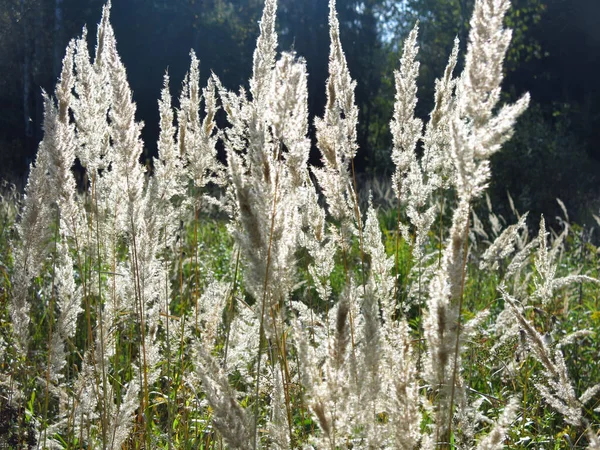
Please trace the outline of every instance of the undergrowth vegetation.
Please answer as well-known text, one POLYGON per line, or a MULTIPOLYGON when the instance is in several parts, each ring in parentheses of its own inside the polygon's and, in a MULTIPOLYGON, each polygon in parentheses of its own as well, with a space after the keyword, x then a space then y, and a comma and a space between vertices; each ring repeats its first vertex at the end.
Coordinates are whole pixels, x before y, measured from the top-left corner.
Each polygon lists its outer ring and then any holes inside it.
POLYGON ((499 105, 502 65, 511 34, 502 24, 509 0, 476 0, 463 71, 457 76, 458 41, 436 86, 435 106, 426 125, 414 116, 417 94, 417 26, 408 37, 396 76, 396 103, 391 125, 395 171, 390 184, 379 181, 360 191, 354 171, 357 116, 354 88, 341 45, 334 0, 330 0, 330 53, 326 111, 314 122, 322 165, 308 167, 309 140, 305 60, 292 53, 277 55, 276 0, 266 0, 248 90, 228 91, 214 74, 201 89, 195 53, 174 110, 167 75, 159 103, 161 132, 151 174, 141 164, 141 129, 109 19, 110 2, 104 9, 92 58, 87 47, 87 31, 69 44, 54 96, 45 95, 45 134, 21 201, 9 189, 0 200, 1 303, 0 352, 0 444, 13 448, 189 449, 208 448, 426 449, 573 448, 600 449, 598 430, 600 421, 599 258, 588 231, 570 224, 565 208, 559 230, 547 230, 543 216, 535 225, 513 208, 513 218, 498 217, 484 194, 491 175, 489 159, 511 136, 515 121, 528 105, 528 95, 511 105, 499 105), (226 164, 216 158, 219 145, 226 149, 226 164), (217 128, 216 115, 226 115, 227 126, 217 128))

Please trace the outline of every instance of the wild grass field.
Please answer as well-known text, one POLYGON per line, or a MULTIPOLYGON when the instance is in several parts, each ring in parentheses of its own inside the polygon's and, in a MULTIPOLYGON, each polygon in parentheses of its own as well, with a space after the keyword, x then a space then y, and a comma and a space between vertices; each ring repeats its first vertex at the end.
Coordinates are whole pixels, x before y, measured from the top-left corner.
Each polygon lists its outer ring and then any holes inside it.
POLYGON ((407 39, 395 78, 396 100, 392 121, 394 174, 390 180, 357 181, 355 170, 357 111, 352 80, 341 45, 334 0, 330 0, 330 54, 326 109, 314 122, 321 165, 308 167, 310 146, 305 61, 296 53, 277 53, 276 0, 266 0, 248 90, 229 91, 213 73, 202 89, 195 53, 174 108, 167 73, 159 103, 161 132, 152 170, 139 163, 143 147, 135 106, 110 22, 110 1, 103 11, 91 57, 86 32, 69 44, 54 95, 45 94, 45 132, 23 196, 6 186, 0 199, 0 448, 81 449, 310 449, 600 449, 600 282, 600 261, 592 231, 570 223, 565 206, 555 229, 513 208, 511 218, 496 215, 484 192, 492 174, 489 159, 510 137, 515 122, 528 105, 528 95, 513 104, 500 104, 502 65, 511 34, 502 24, 509 0, 476 0, 461 74, 455 73, 460 57, 457 42, 436 85, 435 106, 426 125, 416 117, 418 62, 417 25, 407 39), (221 146, 227 161, 217 158, 221 146))

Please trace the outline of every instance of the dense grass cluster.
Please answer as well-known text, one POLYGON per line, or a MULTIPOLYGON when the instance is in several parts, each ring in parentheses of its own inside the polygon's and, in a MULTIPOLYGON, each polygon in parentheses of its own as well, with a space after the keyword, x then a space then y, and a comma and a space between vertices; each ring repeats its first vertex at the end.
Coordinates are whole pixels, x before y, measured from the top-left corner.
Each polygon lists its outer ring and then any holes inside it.
POLYGON ((45 95, 45 133, 22 200, 9 190, 0 200, 1 325, 0 332, 0 447, 19 448, 185 449, 208 448, 426 449, 575 448, 599 449, 600 398, 599 283, 600 262, 589 232, 570 224, 565 210, 557 231, 548 231, 542 217, 534 234, 526 214, 507 218, 497 216, 483 194, 490 178, 489 158, 511 135, 516 118, 527 108, 528 95, 511 105, 499 106, 502 65, 511 34, 502 24, 509 0, 476 0, 462 75, 456 76, 458 42, 436 86, 435 106, 426 125, 413 115, 417 99, 417 28, 408 36, 397 73, 392 156, 396 169, 390 183, 378 179, 366 193, 354 174, 357 116, 354 88, 341 45, 334 0, 330 0, 330 60, 325 113, 314 121, 322 165, 308 168, 309 141, 305 61, 290 52, 277 56, 276 0, 266 0, 248 91, 229 92, 213 74, 201 90, 195 53, 174 110, 167 75, 159 104, 161 132, 151 175, 140 163, 141 129, 109 19, 110 3, 104 8, 93 59, 87 49, 87 32, 69 44, 54 97, 45 95), (217 158, 217 146, 225 148, 226 165, 217 158), (228 126, 217 128, 216 115, 223 114, 228 126))

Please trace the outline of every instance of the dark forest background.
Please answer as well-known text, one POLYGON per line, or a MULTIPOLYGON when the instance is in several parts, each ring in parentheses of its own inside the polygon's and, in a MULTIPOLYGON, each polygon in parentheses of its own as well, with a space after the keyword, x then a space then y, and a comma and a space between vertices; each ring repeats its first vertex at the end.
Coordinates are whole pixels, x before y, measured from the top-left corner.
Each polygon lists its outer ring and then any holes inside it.
MULTIPOLYGON (((492 199, 499 213, 507 212, 506 192, 510 192, 519 210, 552 217, 559 212, 555 198, 560 196, 577 222, 587 222, 600 206, 600 0, 514 0, 506 24, 515 30, 506 65, 505 101, 513 101, 527 90, 532 94, 532 106, 520 120, 514 137, 493 160, 492 199)), ((259 0, 113 0, 112 17, 118 44, 138 106, 138 119, 144 120, 145 159, 155 155, 158 132, 158 102, 164 71, 169 70, 175 97, 189 64, 189 52, 192 47, 200 58, 203 80, 214 71, 226 86, 233 89, 248 82, 263 1, 259 0)), ((356 98, 360 111, 359 140, 361 149, 355 166, 367 176, 387 177, 392 169, 390 157, 391 139, 388 129, 394 102, 393 70, 397 68, 403 39, 418 19, 420 24, 421 66, 418 114, 425 119, 432 107, 434 80, 442 73, 456 35, 464 49, 474 0, 337 0, 342 39, 351 73, 357 81, 356 98)), ((68 40, 80 34, 87 23, 92 45, 104 0, 0 0, 0 177, 22 187, 42 134, 42 89, 52 92, 68 40)), ((309 73, 309 106, 311 116, 321 115, 325 104, 324 85, 327 73, 328 45, 328 5, 326 0, 280 0, 278 14, 279 50, 294 50, 306 59, 309 73)))

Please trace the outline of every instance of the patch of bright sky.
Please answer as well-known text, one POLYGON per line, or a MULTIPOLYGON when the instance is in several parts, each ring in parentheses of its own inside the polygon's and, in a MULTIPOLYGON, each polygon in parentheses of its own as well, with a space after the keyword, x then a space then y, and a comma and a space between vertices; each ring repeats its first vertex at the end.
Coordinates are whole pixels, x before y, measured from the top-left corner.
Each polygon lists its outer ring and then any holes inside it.
POLYGON ((382 4, 380 8, 376 13, 378 22, 378 30, 380 37, 384 43, 397 47, 408 30, 410 30, 414 24, 410 23, 415 14, 411 14, 408 4, 408 0, 385 0, 382 4))

